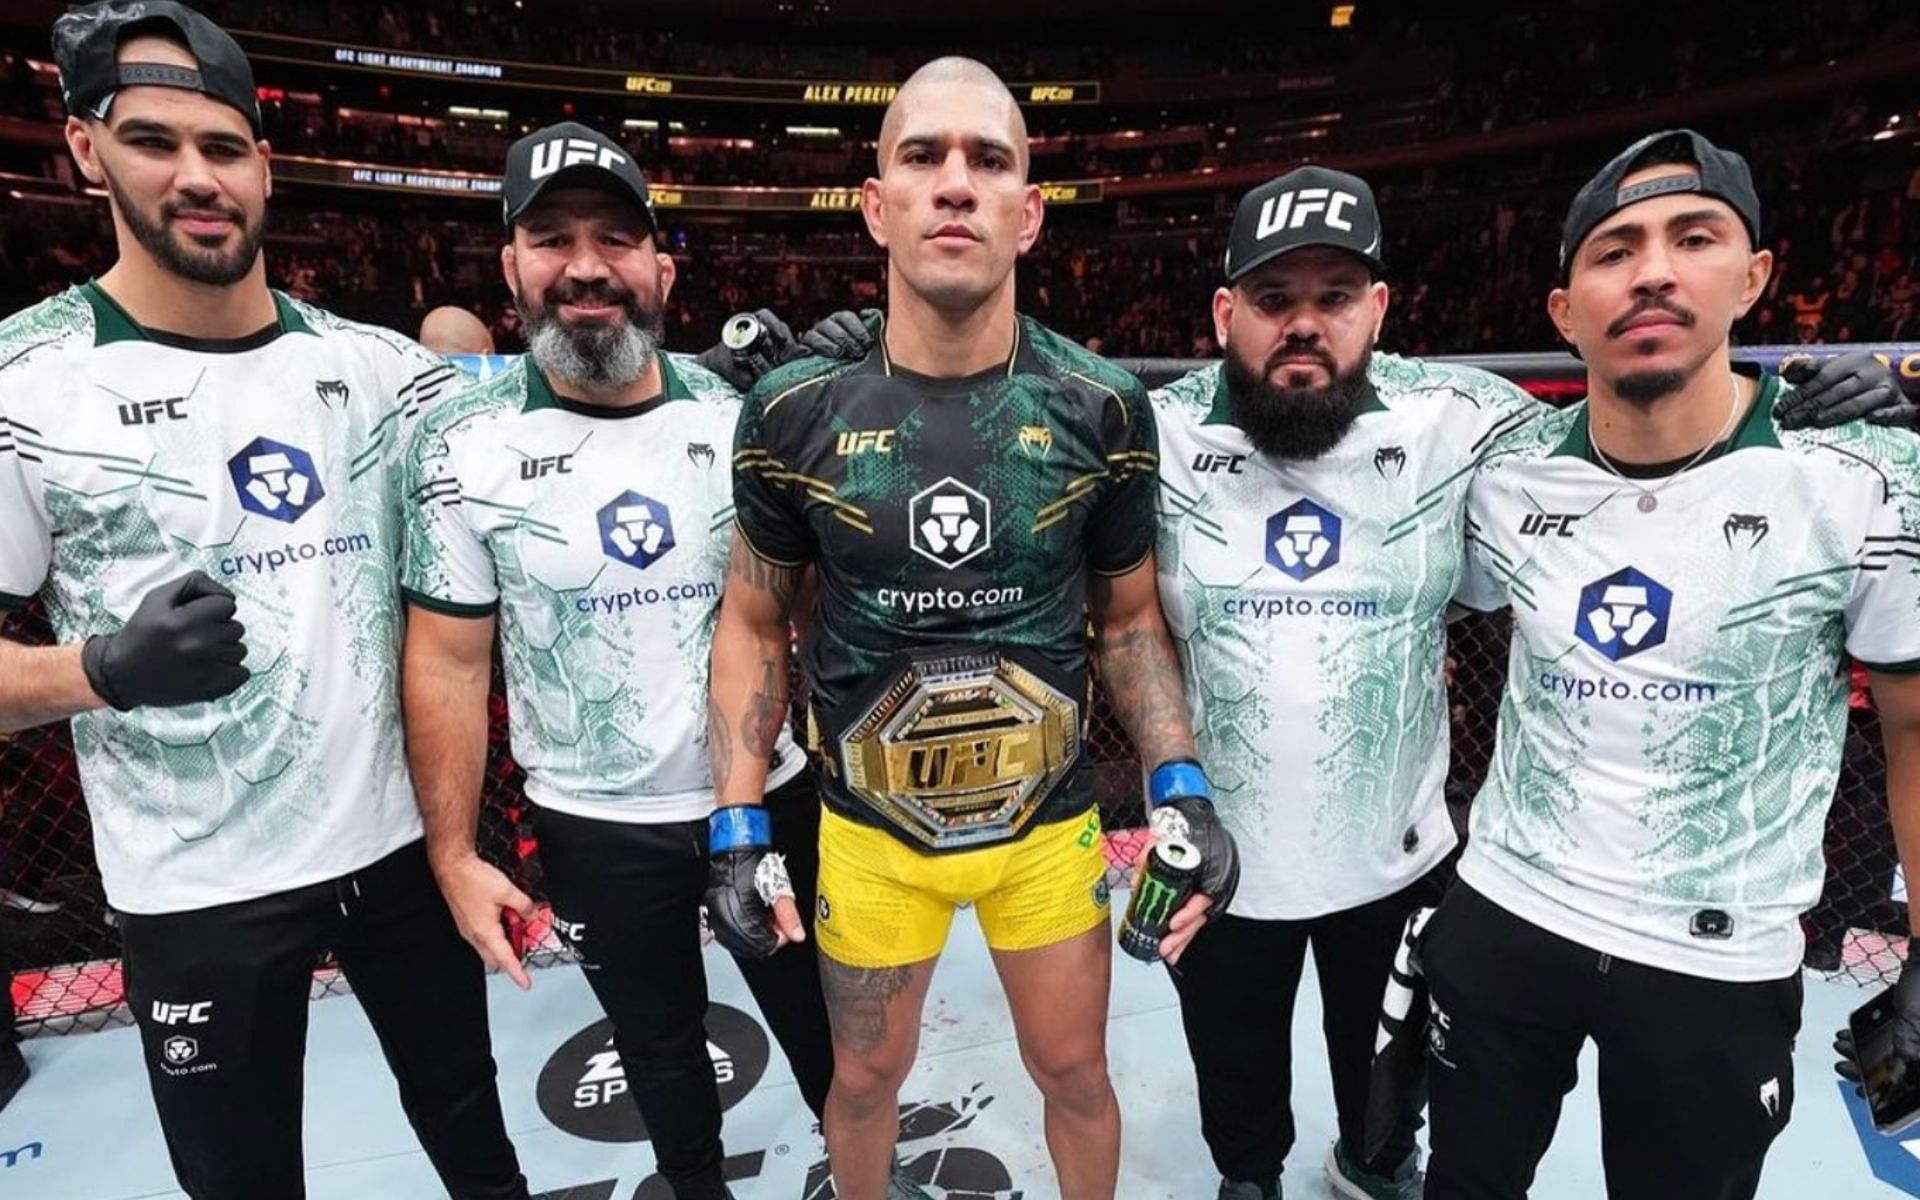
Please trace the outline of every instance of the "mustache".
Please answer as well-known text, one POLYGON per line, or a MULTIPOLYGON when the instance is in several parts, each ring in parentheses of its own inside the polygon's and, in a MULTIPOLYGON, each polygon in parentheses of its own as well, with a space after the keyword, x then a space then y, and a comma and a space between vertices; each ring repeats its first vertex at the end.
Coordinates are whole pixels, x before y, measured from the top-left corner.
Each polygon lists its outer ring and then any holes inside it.
POLYGON ((227 206, 208 199, 188 199, 184 200, 169 200, 162 203, 160 212, 163 219, 172 220, 185 216, 202 217, 212 216, 232 221, 238 225, 245 225, 245 212, 237 206, 227 206))
POLYGON ((629 289, 614 284, 610 281, 602 280, 583 283, 565 281, 550 288, 543 294, 543 300, 548 308, 563 304, 616 304, 630 309, 635 301, 635 294, 629 289))
POLYGON ((1665 298, 1656 296, 1648 298, 1638 303, 1629 311, 1608 325, 1606 335, 1610 338, 1618 338, 1629 332, 1627 324, 1645 313, 1657 311, 1667 314, 1684 326, 1692 326, 1696 319, 1691 311, 1665 298))
POLYGON ((1269 375, 1287 359, 1308 358, 1324 368, 1331 375, 1337 373, 1337 366, 1331 353, 1315 341, 1287 341, 1276 347, 1269 355, 1264 365, 1263 373, 1269 375))

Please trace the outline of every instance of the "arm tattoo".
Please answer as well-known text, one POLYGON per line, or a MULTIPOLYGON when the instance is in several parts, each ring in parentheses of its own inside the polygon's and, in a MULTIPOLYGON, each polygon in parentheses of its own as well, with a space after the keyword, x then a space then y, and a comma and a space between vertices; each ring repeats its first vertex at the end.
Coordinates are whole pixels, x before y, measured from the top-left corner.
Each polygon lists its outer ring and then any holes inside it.
POLYGON ((912 985, 914 967, 863 968, 844 965, 823 954, 818 959, 833 1041, 854 1053, 869 1053, 879 1048, 888 1038, 888 1007, 912 985))
POLYGON ((733 752, 731 731, 716 706, 709 704, 706 723, 711 771, 716 792, 724 788, 731 771, 733 752))
POLYGON ((1196 756, 1196 752, 1178 659, 1165 628, 1133 628, 1100 637, 1095 650, 1102 687, 1115 714, 1132 741, 1143 763, 1150 767, 1170 759, 1196 756))
POLYGON ((730 560, 730 575, 745 586, 770 593, 784 617, 790 615, 795 597, 804 573, 804 567, 775 564, 761 558, 737 539, 730 560))
POLYGON ((761 677, 749 700, 746 712, 742 715, 740 732, 743 751, 761 759, 770 759, 788 711, 786 680, 777 674, 773 660, 763 658, 760 663, 761 677))

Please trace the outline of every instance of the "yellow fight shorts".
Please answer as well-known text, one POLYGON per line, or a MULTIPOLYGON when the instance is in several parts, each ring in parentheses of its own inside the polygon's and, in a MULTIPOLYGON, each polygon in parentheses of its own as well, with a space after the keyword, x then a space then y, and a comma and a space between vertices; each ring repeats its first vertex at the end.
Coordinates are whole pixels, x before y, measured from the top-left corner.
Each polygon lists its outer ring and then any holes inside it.
POLYGON ((936 855, 920 852, 882 829, 854 822, 828 809, 823 812, 820 836, 820 869, 815 931, 820 951, 843 965, 864 968, 898 967, 937 957, 943 949, 956 905, 972 902, 990 948, 1008 951, 1034 949, 1070 939, 1110 919, 1105 857, 1097 809, 1090 809, 1080 817, 1035 826, 1024 838, 1000 845, 936 855))

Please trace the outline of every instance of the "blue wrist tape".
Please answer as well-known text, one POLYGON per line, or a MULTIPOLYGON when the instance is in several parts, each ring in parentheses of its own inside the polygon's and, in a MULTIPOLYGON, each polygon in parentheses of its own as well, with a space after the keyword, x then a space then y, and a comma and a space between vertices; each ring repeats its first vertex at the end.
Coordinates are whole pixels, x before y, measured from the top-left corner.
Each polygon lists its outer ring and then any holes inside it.
POLYGON ((709 818, 709 854, 718 854, 729 850, 765 848, 771 844, 771 817, 763 807, 756 805, 741 805, 718 808, 709 818))
POLYGON ((1190 797, 1212 798, 1212 790, 1204 771, 1199 764, 1188 760, 1176 760, 1161 764, 1153 770, 1149 782, 1149 799, 1151 808, 1158 808, 1175 799, 1190 797))

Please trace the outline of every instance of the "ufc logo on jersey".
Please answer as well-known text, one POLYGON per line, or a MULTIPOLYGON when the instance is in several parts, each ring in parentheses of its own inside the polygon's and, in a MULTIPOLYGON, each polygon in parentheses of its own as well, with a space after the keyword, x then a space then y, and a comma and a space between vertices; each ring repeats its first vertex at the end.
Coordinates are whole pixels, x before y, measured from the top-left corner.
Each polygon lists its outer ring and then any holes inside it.
POLYGON ((1196 455, 1193 461, 1193 469, 1200 473, 1212 473, 1223 472, 1237 475, 1243 473, 1241 468, 1248 456, 1201 452, 1196 455))
POLYGON ((839 433, 836 443, 836 451, 839 456, 846 457, 868 452, 879 453, 890 453, 894 430, 864 430, 839 433))
POLYGON ((1321 221, 1330 228, 1343 231, 1352 231, 1352 223, 1343 216, 1343 212, 1359 203, 1358 197, 1352 193, 1324 188, 1306 188, 1271 197, 1262 206, 1256 233, 1256 239, 1263 239, 1282 230, 1302 228, 1314 214, 1322 214, 1321 221))
POLYGON ((532 151, 529 173, 532 179, 541 179, 566 167, 591 162, 605 169, 612 169, 613 164, 629 162, 628 158, 611 148, 581 138, 557 138, 535 146, 532 151))
POLYGON ((532 480, 542 478, 550 474, 563 474, 572 473, 571 454, 555 456, 546 456, 523 459, 520 465, 520 475, 523 480, 532 480))
POLYGON ((1573 524, 1581 518, 1576 514, 1531 513, 1524 516, 1519 531, 1522 535, 1543 537, 1554 535, 1561 537, 1571 537, 1573 524))
POLYGON ((181 407, 185 396, 143 401, 130 401, 119 405, 119 418, 124 426, 152 425, 162 418, 171 421, 185 420, 188 416, 181 407))
POLYGON ((156 1000, 151 1007, 151 1016, 154 1022, 166 1027, 182 1023, 191 1024, 204 1024, 209 1022, 212 1002, 200 1002, 181 1004, 172 1004, 156 1000))

